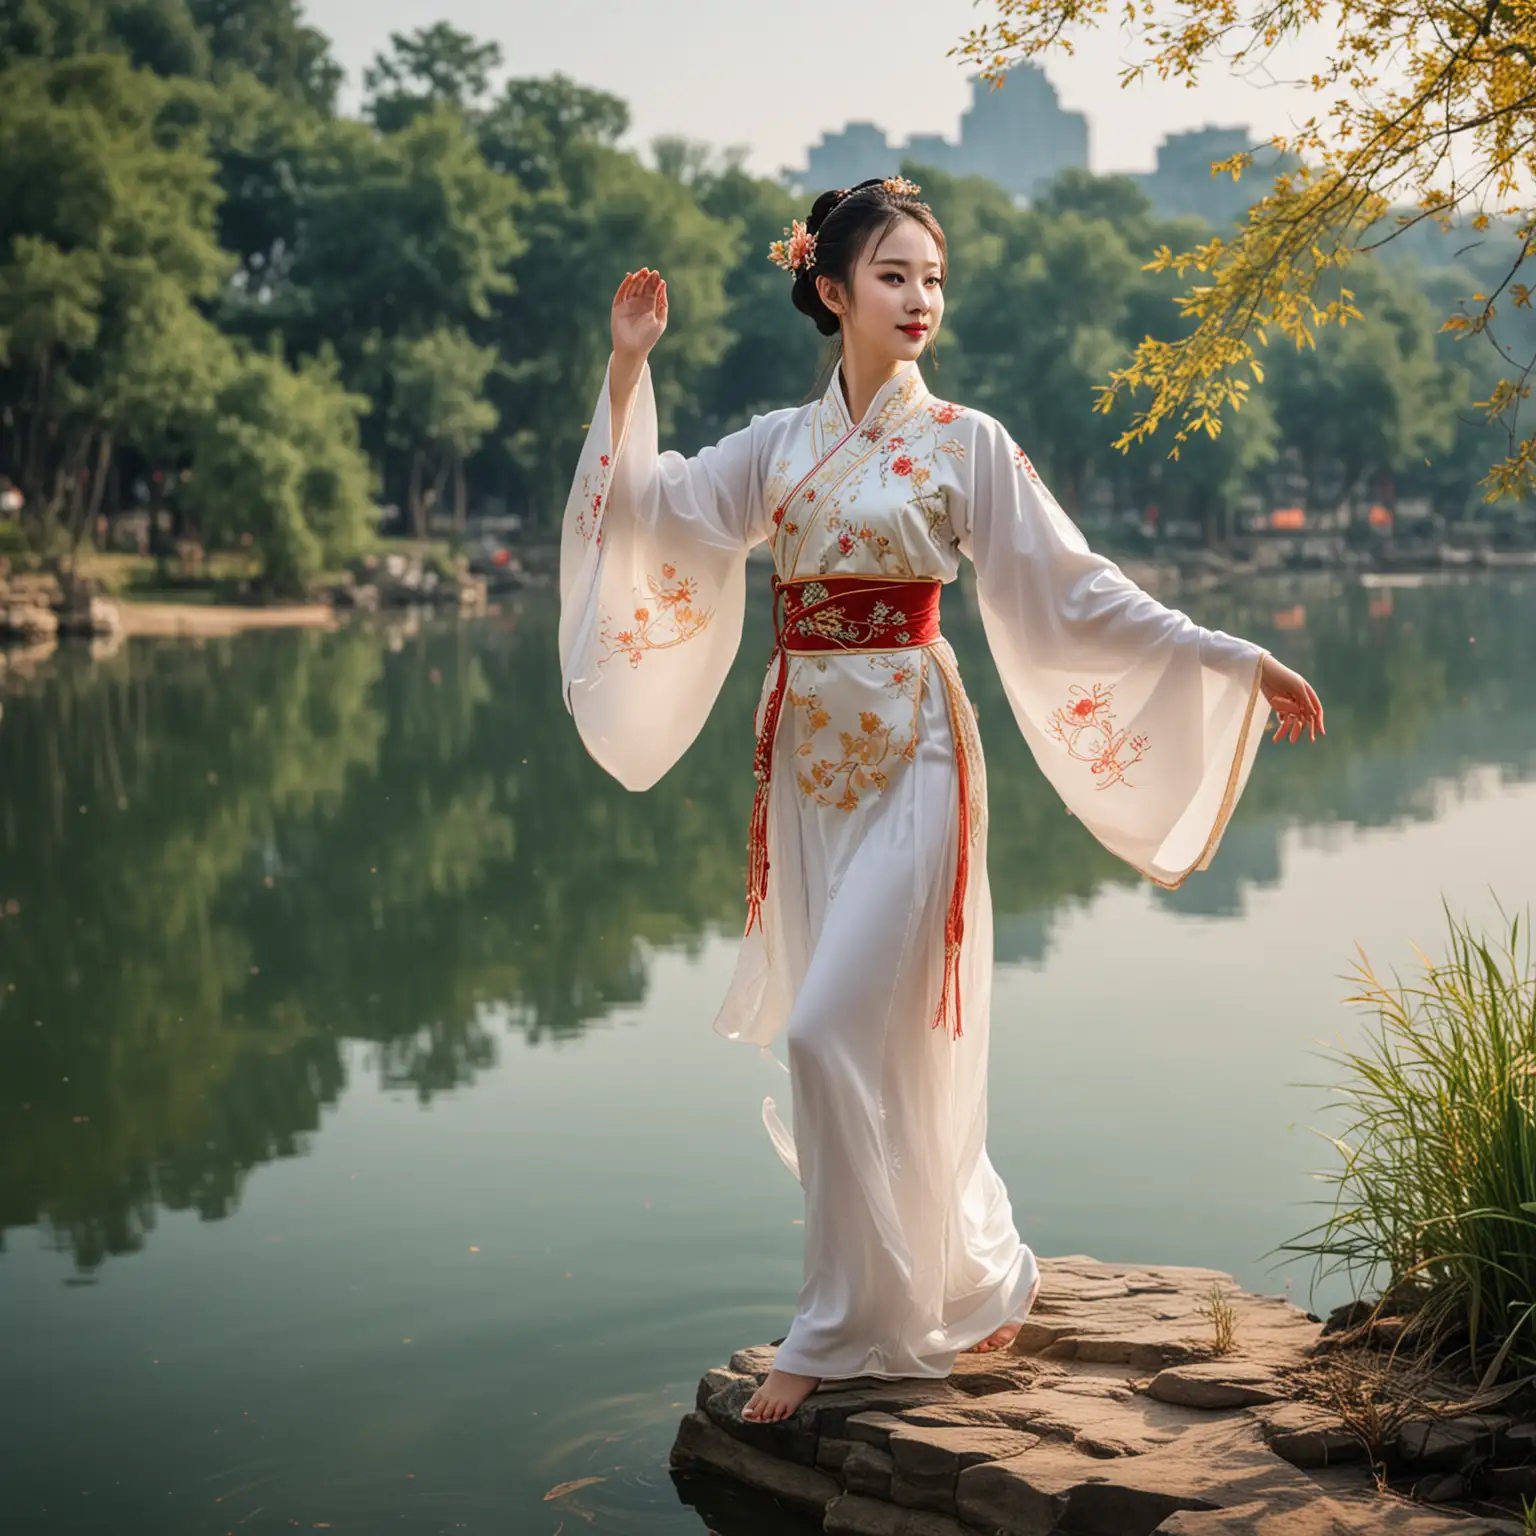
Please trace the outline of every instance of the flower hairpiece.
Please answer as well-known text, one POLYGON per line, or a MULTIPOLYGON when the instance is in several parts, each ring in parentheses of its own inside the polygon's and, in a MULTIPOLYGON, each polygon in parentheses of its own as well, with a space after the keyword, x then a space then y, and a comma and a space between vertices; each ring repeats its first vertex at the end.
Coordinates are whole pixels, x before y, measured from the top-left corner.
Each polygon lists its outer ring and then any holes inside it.
POLYGON ((883 189, 889 194, 899 196, 917 196, 921 190, 920 185, 913 183, 904 176, 900 175, 883 180, 883 189))
POLYGON ((787 272, 798 273, 809 268, 814 264, 816 245, 816 236, 808 231, 804 222, 796 220, 784 231, 786 239, 771 242, 768 253, 769 260, 787 272))

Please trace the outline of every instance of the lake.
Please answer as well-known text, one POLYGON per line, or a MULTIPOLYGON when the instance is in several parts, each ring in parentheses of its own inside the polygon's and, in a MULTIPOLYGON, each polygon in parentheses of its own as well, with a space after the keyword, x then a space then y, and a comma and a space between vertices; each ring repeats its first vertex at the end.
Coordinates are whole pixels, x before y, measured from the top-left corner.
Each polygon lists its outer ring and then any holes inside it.
MULTIPOLYGON (((65 649, 0 694, 0 1528, 9 1533, 495 1532, 758 1536, 804 1529, 771 1507, 709 1484, 674 1484, 665 1455, 702 1372, 788 1326, 800 1277, 799 1189, 773 1154, 757 1114, 764 1093, 787 1096, 782 1069, 709 1030, 740 932, 754 704, 770 639, 766 602, 753 606, 740 659, 700 740, 655 790, 631 796, 588 761, 558 696, 552 600, 538 593, 476 623, 396 623, 210 642, 134 641, 105 658, 65 649)), ((1313 680, 1327 707, 1326 743, 1265 747, 1213 868, 1166 894, 1110 859, 1049 793, 1015 732, 966 592, 946 593, 946 620, 988 741, 997 950, 989 1141, 1025 1238, 1039 1254, 1211 1265, 1308 1305, 1311 1263, 1274 1250, 1318 1218, 1328 1071, 1321 1043, 1357 1038, 1369 1021, 1344 1003, 1357 943, 1384 970, 1441 947, 1444 903, 1481 924, 1531 904, 1536 843, 1536 583, 1513 578, 1370 590, 1325 579, 1188 599, 1197 618, 1263 642, 1313 680)), ((1310 1297, 1318 1310, 1346 1294, 1336 1279, 1310 1297)))

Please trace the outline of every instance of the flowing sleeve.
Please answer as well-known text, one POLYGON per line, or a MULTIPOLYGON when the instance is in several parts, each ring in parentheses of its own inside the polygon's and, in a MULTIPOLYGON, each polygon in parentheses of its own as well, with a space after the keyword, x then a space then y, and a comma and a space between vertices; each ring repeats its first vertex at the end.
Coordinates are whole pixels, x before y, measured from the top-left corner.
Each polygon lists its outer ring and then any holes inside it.
POLYGON ((586 748, 602 767, 632 791, 649 788, 676 762, 701 730, 737 650, 743 622, 746 554, 764 536, 755 439, 760 420, 693 457, 658 452, 656 410, 649 366, 644 370, 628 422, 612 425, 606 373, 564 512, 561 543, 559 648, 564 697, 586 748))
POLYGON ((1268 708, 1259 687, 1264 650, 1248 641, 1202 627, 1144 593, 1109 560, 1094 553, 1003 427, 985 417, 979 419, 967 505, 955 521, 962 549, 975 563, 980 612, 1012 711, 1036 761, 1065 803, 1103 845, 1161 886, 1173 888, 1211 860, 1261 744, 1268 708))

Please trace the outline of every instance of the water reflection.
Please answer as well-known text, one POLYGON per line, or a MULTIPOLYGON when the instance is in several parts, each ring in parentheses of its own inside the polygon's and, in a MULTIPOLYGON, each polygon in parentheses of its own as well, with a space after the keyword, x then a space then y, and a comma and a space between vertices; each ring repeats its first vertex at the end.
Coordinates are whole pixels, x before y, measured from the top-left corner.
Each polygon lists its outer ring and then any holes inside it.
MULTIPOLYGON (((646 994, 651 953, 738 929, 751 783, 749 729, 770 632, 759 604, 718 707, 686 761, 645 796, 628 795, 588 761, 557 696, 553 608, 542 600, 496 620, 387 636, 366 627, 193 645, 136 641, 102 662, 62 651, 4 700, 0 758, 0 1229, 39 1225, 85 1269, 142 1246, 160 1208, 228 1215, 251 1168, 298 1153, 345 1086, 344 1041, 370 1041, 380 1078, 425 1098, 471 1081, 495 1060, 507 1013, 530 1044, 575 1034, 646 994)), ((1160 900, 1181 913, 1235 915, 1249 888, 1279 879, 1281 837, 1288 825, 1373 825, 1434 815, 1436 787, 1484 764, 1524 779, 1536 768, 1536 676, 1525 663, 1534 635, 1528 590, 1514 582, 1402 591, 1251 592, 1192 604, 1203 619, 1271 644, 1317 682, 1329 708, 1327 748, 1267 750, 1212 871, 1160 900)), ((1060 917, 1109 882, 1137 882, 1062 811, 1015 735, 972 608, 953 600, 945 621, 980 712, 990 758, 991 859, 1000 961, 1041 961, 1060 917)))

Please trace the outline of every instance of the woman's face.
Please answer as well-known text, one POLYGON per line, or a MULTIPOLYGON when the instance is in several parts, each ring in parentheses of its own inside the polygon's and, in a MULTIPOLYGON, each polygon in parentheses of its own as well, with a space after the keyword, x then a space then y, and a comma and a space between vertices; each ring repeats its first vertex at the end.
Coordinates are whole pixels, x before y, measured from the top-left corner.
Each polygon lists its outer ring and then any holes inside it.
POLYGON ((942 316, 944 301, 940 252, 930 232, 915 219, 902 216, 884 236, 871 235, 853 271, 851 306, 840 287, 823 278, 819 284, 823 298, 842 321, 844 348, 877 361, 915 361, 932 340, 942 316))

